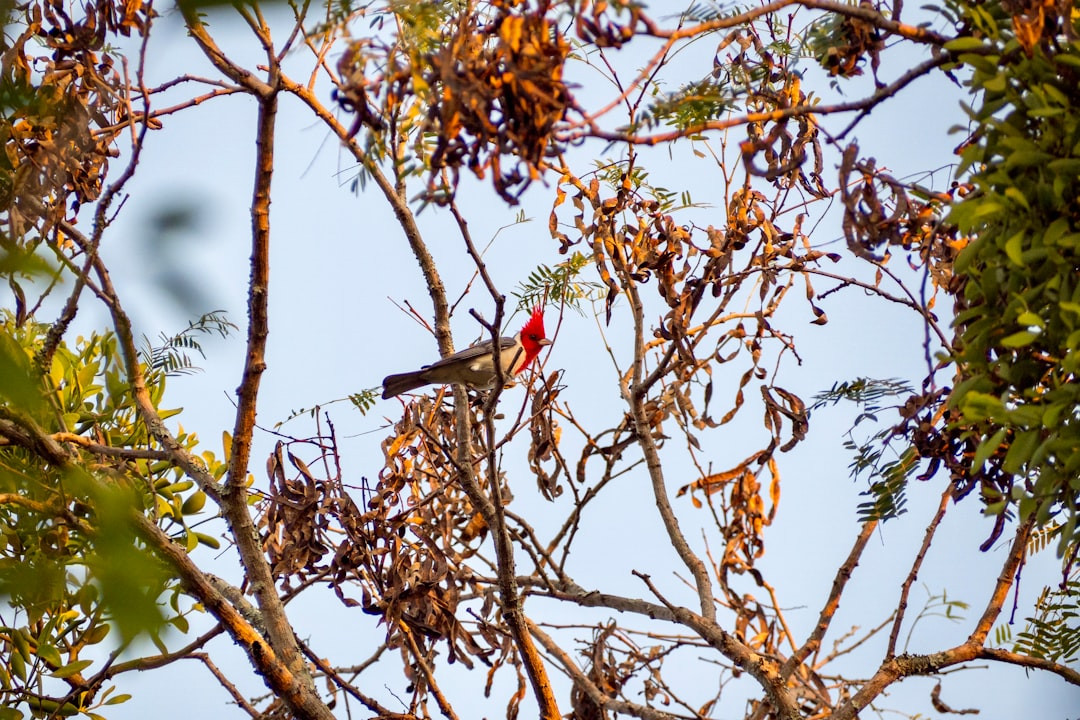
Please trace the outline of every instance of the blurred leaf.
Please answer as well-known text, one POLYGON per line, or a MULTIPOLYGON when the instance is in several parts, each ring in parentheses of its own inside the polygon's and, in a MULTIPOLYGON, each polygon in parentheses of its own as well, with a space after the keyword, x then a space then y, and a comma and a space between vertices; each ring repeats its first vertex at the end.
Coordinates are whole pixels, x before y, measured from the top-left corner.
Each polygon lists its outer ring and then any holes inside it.
POLYGON ((62 679, 70 677, 79 673, 92 665, 95 661, 88 659, 73 662, 63 666, 49 674, 53 677, 62 679))
POLYGON ((19 342, 5 329, 0 329, 0 397, 18 411, 24 412, 34 417, 39 417, 44 407, 40 374, 36 372, 29 357, 19 342))

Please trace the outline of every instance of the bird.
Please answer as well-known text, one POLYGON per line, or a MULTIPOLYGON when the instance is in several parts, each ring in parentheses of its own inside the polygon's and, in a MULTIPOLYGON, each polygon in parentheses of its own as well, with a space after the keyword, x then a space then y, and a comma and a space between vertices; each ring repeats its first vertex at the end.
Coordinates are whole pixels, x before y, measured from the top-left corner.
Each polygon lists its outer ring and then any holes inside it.
MULTIPOLYGON (((496 380, 492 339, 478 343, 415 371, 389 375, 384 378, 382 398, 387 399, 429 384, 460 383, 472 388, 485 390, 493 388, 496 380)), ((532 363, 542 349, 553 342, 545 336, 542 307, 536 307, 516 337, 499 337, 500 357, 504 380, 508 380, 519 373, 532 363)))

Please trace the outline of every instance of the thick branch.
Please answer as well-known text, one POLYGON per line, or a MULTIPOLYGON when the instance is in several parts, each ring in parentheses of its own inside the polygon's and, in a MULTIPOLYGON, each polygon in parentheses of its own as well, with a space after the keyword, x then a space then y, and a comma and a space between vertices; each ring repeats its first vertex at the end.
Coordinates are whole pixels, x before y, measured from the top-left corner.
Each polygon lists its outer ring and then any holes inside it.
POLYGON ((92 453, 129 460, 139 459, 158 460, 166 460, 170 458, 169 452, 158 450, 134 448, 116 447, 96 443, 84 436, 68 432, 54 433, 51 437, 58 442, 62 442, 76 444, 92 453))
MULTIPOLYGON (((248 327, 246 359, 240 386, 228 470, 222 502, 222 513, 229 526, 264 624, 269 643, 293 676, 305 685, 308 692, 314 693, 314 685, 279 596, 250 512, 248 501, 247 479, 261 377, 266 368, 265 355, 268 327, 270 231, 269 214, 274 155, 274 133, 277 110, 277 93, 272 91, 259 97, 256 143, 257 154, 251 214, 252 222, 252 250, 248 297, 248 327)), ((277 69, 269 68, 270 88, 276 87, 277 69)))
POLYGON ((271 85, 261 80, 248 70, 239 66, 227 57, 208 33, 198 14, 197 6, 192 3, 180 3, 179 5, 189 32, 204 54, 217 69, 235 83, 242 86, 257 96, 265 97, 276 92, 271 85))
POLYGON ((278 656, 271 645, 257 632, 193 562, 186 552, 140 512, 133 511, 128 515, 138 534, 147 542, 151 549, 176 570, 185 587, 226 629, 236 642, 247 654, 252 664, 273 692, 284 701, 299 718, 318 720, 334 720, 334 716, 308 682, 303 681, 291 672, 289 668, 278 656))
POLYGON ((570 591, 552 590, 544 586, 544 588, 530 591, 530 594, 540 597, 550 597, 555 599, 574 603, 583 607, 607 608, 621 612, 629 612, 656 620, 662 620, 675 623, 679 622, 674 613, 665 606, 640 599, 632 598, 593 591, 586 591, 581 588, 574 587, 570 591))
POLYGON ((166 666, 179 660, 189 658, 211 640, 225 631, 224 626, 219 623, 187 645, 173 652, 138 658, 110 665, 92 678, 87 684, 93 686, 126 672, 151 670, 166 666))
POLYGON ((64 512, 63 508, 31 499, 16 493, 0 493, 0 506, 11 505, 17 505, 44 516, 53 516, 61 514, 64 512))
POLYGON ((12 411, 7 407, 0 405, 0 438, 6 438, 9 442, 19 445, 44 458, 51 463, 64 463, 70 460, 69 454, 54 438, 46 434, 31 420, 12 411))

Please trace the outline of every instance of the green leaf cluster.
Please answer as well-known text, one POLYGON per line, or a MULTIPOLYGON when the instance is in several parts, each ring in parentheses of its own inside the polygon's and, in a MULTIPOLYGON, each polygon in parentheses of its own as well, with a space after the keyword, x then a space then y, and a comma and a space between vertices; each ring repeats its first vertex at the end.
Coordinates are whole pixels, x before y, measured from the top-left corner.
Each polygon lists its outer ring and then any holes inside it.
POLYGON ((732 108, 732 91, 717 79, 711 77, 684 85, 674 92, 658 96, 642 111, 641 124, 647 127, 666 125, 679 130, 685 130, 700 126, 709 121, 719 119, 732 108))
MULTIPOLYGON (((189 608, 181 605, 182 592, 173 572, 145 547, 130 523, 131 512, 148 512, 178 542, 192 550, 199 544, 218 545, 215 537, 194 531, 190 520, 202 510, 206 498, 161 451, 138 414, 116 339, 109 333, 60 344, 46 361, 42 349, 49 328, 7 313, 0 318, 0 505, 0 603, 6 605, 0 630, 0 705, 14 708, 29 703, 32 710, 61 714, 88 712, 98 704, 122 701, 123 696, 108 697, 87 691, 52 709, 40 704, 68 696, 70 679, 92 671, 95 662, 80 656, 111 635, 122 644, 146 634, 163 650, 162 634, 170 626, 186 631, 189 608)), ((145 368, 150 399, 160 408, 167 373, 145 368)), ((206 452, 201 456, 211 473, 220 478, 227 466, 206 452)), ((198 438, 179 432, 178 442, 193 451, 198 438)), ((180 412, 162 410, 164 418, 180 412)))
POLYGON ((517 299, 517 308, 527 311, 546 302, 568 306, 579 313, 583 313, 582 301, 591 301, 599 297, 603 286, 599 283, 581 279, 580 275, 586 267, 591 267, 591 261, 579 252, 574 252, 568 259, 552 268, 546 265, 539 265, 512 293, 517 299))
POLYGON ((1016 635, 1014 651, 1059 663, 1070 664, 1080 659, 1080 582, 1073 580, 1063 584, 1061 588, 1046 588, 1037 601, 1035 615, 1028 618, 1026 628, 1016 635))
POLYGON ((143 361, 154 371, 164 372, 168 376, 176 376, 198 372, 199 368, 194 363, 188 350, 194 352, 205 359, 205 352, 199 339, 199 335, 216 334, 224 338, 238 327, 228 320, 223 310, 207 312, 196 320, 190 322, 187 328, 172 335, 160 332, 158 345, 152 344, 144 337, 143 361))
POLYGON ((970 36, 953 41, 949 48, 972 73, 969 83, 977 101, 966 108, 978 133, 963 151, 960 168, 972 190, 953 206, 948 218, 968 241, 954 263, 955 272, 963 282, 957 301, 955 356, 960 377, 949 400, 953 431, 977 443, 976 458, 997 459, 986 468, 982 491, 990 512, 998 513, 1015 506, 1023 518, 1035 513, 1041 527, 1053 521, 1062 525, 1059 553, 1067 553, 1080 539, 1077 522, 1080 499, 1080 391, 1076 373, 1080 368, 1080 43, 1047 31, 1035 41, 1015 36, 1014 23, 997 4, 975 5, 957 4, 952 10, 970 30, 970 36))

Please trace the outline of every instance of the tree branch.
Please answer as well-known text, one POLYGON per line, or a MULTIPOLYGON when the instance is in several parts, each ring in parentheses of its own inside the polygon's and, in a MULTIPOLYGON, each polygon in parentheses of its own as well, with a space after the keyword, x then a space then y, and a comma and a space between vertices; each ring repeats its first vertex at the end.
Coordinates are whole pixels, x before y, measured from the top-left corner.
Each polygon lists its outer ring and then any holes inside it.
POLYGON ((982 647, 977 654, 977 658, 994 660, 1024 667, 1042 670, 1056 674, 1072 684, 1080 687, 1080 672, 1074 669, 1046 659, 1009 651, 1005 649, 982 647))
POLYGON ((846 702, 835 711, 830 720, 852 720, 879 695, 897 680, 907 676, 933 674, 951 666, 979 658, 985 649, 983 645, 994 622, 998 616, 1023 560, 1027 542, 1035 522, 1035 512, 1019 526, 1013 542, 983 613, 969 637, 964 643, 947 650, 926 655, 902 655, 886 659, 872 677, 846 702))
POLYGON ((245 88, 254 95, 258 97, 265 97, 272 94, 276 91, 271 85, 261 80, 248 70, 239 66, 227 57, 206 30, 205 26, 199 16, 197 6, 192 3, 180 3, 179 6, 189 33, 214 67, 235 83, 245 88))
POLYGON ((693 630, 712 647, 748 673, 758 681, 776 712, 776 716, 784 720, 801 720, 802 716, 795 698, 780 672, 780 666, 775 657, 757 652, 723 629, 712 619, 701 616, 683 607, 667 603, 653 584, 650 577, 634 571, 661 601, 665 603, 678 622, 693 630))
POLYGON ((566 652, 548 635, 533 622, 526 620, 530 632, 550 655, 554 657, 570 676, 576 686, 582 690, 596 706, 618 713, 622 713, 648 720, 673 720, 674 716, 646 705, 632 703, 612 697, 603 692, 580 668, 566 652))
POLYGON ((949 501, 952 496, 953 487, 951 481, 946 487, 941 496, 938 507, 933 518, 927 527, 922 544, 914 560, 910 571, 902 586, 899 600, 886 652, 886 658, 894 657, 896 645, 906 610, 910 590, 916 579, 925 557, 929 550, 937 529, 943 519, 949 501))
POLYGON ((307 720, 334 720, 333 715, 311 686, 310 680, 305 681, 293 674, 287 665, 277 654, 272 646, 258 633, 194 563, 185 551, 139 511, 131 511, 129 517, 135 529, 155 553, 175 569, 184 586, 223 626, 246 653, 254 668, 264 679, 271 691, 281 698, 298 717, 307 720))
POLYGON ((875 519, 864 523, 847 558, 837 571, 829 596, 821 612, 817 623, 806 642, 786 661, 781 671, 781 676, 786 679, 791 677, 799 665, 818 650, 839 606, 841 597, 854 570, 857 566, 868 541, 878 524, 875 519))

